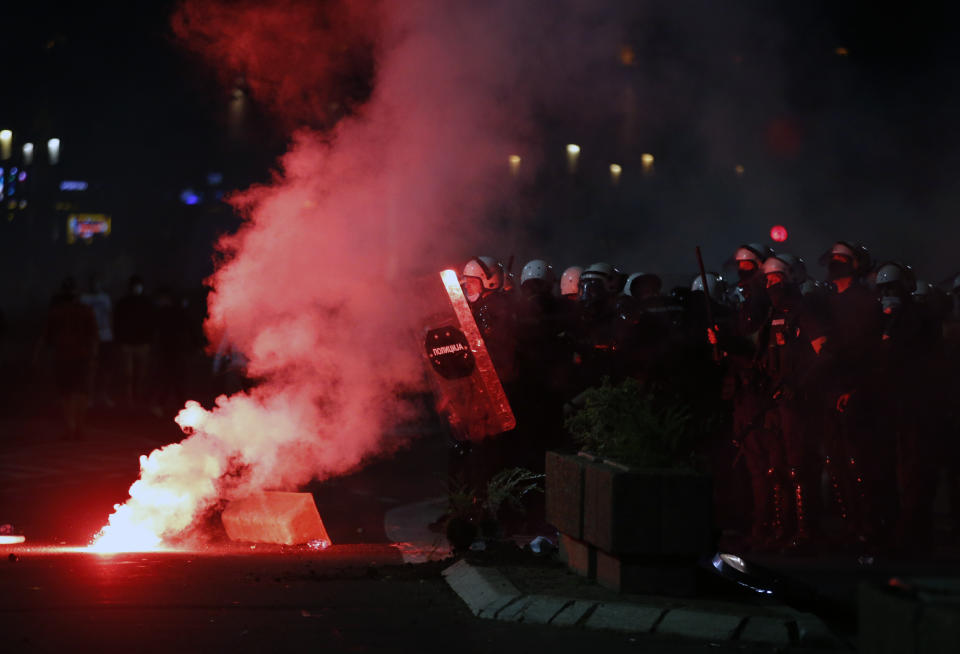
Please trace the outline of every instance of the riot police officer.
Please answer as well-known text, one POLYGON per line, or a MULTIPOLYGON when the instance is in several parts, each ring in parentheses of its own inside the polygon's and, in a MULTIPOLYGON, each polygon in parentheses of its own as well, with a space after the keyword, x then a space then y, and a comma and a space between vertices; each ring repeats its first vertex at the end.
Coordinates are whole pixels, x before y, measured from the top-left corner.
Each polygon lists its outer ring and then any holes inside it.
POLYGON ((743 447, 754 495, 753 545, 768 548, 800 548, 809 544, 811 537, 810 507, 816 467, 812 465, 806 414, 809 393, 816 383, 820 370, 818 358, 828 340, 821 322, 805 305, 791 266, 787 261, 771 256, 765 260, 760 270, 770 308, 758 334, 756 350, 750 366, 750 389, 755 397, 755 414, 739 427, 744 436, 743 447), (758 542, 760 535, 766 536, 763 542, 758 542))

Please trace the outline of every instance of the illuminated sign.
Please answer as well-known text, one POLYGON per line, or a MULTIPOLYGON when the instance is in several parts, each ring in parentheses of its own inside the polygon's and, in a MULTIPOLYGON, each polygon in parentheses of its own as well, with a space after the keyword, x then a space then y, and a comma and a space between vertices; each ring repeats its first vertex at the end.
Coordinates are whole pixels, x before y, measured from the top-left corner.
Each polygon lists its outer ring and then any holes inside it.
POLYGON ((86 181, 76 180, 64 180, 60 182, 59 189, 62 191, 84 191, 88 189, 88 184, 86 181))
POLYGON ((70 214, 67 219, 67 243, 72 244, 79 240, 89 242, 95 235, 109 236, 111 229, 111 217, 104 214, 70 214))

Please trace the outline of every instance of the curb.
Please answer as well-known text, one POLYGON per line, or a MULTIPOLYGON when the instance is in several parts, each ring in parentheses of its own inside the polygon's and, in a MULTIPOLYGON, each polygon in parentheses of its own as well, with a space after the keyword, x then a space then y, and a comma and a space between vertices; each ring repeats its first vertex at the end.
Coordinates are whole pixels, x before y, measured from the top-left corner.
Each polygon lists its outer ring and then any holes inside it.
POLYGON ((525 595, 495 568, 472 566, 463 559, 443 570, 442 574, 451 588, 477 617, 504 621, 568 626, 633 633, 661 634, 717 642, 738 642, 786 647, 791 645, 829 647, 842 647, 841 641, 832 635, 824 624, 813 615, 800 613, 781 616, 711 612, 688 607, 672 608, 650 604, 619 602, 604 602, 546 595, 525 595))

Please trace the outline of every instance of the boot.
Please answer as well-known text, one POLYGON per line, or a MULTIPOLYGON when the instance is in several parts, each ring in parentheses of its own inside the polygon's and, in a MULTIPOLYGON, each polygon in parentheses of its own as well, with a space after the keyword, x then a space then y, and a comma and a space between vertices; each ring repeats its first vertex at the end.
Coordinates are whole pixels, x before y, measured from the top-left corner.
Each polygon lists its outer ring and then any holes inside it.
POLYGON ((767 472, 770 480, 771 519, 767 537, 763 547, 768 550, 779 550, 787 540, 788 533, 786 524, 787 516, 787 496, 784 485, 772 469, 767 472))
POLYGON ((762 549, 770 535, 772 522, 773 508, 772 497, 771 478, 767 471, 758 474, 752 470, 751 485, 753 504, 752 521, 750 533, 748 537, 748 544, 751 549, 762 549))
POLYGON ((809 508, 807 503, 810 499, 808 486, 799 469, 791 468, 789 475, 791 484, 794 522, 792 535, 787 546, 787 550, 798 553, 806 553, 813 550, 813 540, 811 536, 811 526, 809 522, 809 508))

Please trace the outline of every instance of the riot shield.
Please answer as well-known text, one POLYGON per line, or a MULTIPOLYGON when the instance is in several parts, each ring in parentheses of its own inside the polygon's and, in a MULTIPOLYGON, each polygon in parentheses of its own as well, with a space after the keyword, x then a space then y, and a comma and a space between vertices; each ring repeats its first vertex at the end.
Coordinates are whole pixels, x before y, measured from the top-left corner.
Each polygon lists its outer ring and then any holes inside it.
POLYGON ((516 425, 516 420, 498 374, 493 364, 455 271, 445 270, 435 277, 431 276, 423 286, 424 319, 420 345, 429 368, 428 374, 437 404, 437 410, 446 417, 458 438, 478 440, 513 429, 516 425))

